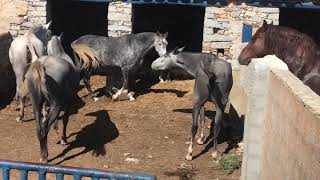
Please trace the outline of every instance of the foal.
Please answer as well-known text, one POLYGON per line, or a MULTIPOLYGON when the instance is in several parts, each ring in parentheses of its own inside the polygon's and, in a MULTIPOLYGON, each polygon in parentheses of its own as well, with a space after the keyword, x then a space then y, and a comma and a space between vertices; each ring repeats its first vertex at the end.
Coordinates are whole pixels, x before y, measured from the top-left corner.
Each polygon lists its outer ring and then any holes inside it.
POLYGON ((186 158, 188 160, 192 160, 193 143, 198 127, 198 118, 200 114, 201 134, 197 142, 203 145, 204 133, 203 134, 204 127, 204 104, 208 101, 212 101, 216 107, 216 111, 214 129, 214 144, 213 146, 214 150, 212 154, 213 158, 217 158, 217 138, 219 134, 221 122, 223 118, 224 112, 229 99, 229 94, 233 84, 231 64, 223 60, 219 59, 214 55, 205 53, 193 53, 181 52, 184 48, 180 48, 160 57, 151 64, 153 70, 164 70, 176 67, 180 67, 186 71, 195 78, 195 83, 192 104, 193 102, 192 117, 193 120, 192 125, 192 134, 191 141, 186 158))
POLYGON ((26 80, 28 92, 30 93, 34 116, 36 121, 38 139, 40 143, 41 158, 40 159, 41 162, 47 162, 48 153, 47 140, 47 136, 51 126, 58 118, 60 111, 64 110, 63 121, 63 132, 60 143, 62 144, 66 144, 66 128, 68 121, 71 104, 76 95, 79 84, 80 78, 79 72, 71 59, 64 51, 61 45, 60 39, 56 36, 52 36, 52 37, 48 44, 48 52, 52 56, 42 56, 36 61, 32 63, 26 74, 26 80), (44 102, 47 102, 49 106, 49 113, 42 122, 41 117, 41 110, 44 102))

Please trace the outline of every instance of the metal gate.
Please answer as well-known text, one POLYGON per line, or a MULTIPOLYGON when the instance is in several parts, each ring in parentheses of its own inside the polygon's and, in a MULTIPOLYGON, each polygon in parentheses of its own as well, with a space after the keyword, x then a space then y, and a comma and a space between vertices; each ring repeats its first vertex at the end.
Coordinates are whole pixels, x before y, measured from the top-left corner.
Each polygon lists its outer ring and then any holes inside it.
POLYGON ((46 180, 46 174, 50 173, 56 175, 56 180, 63 180, 65 175, 69 175, 73 176, 74 180, 81 180, 82 177, 89 177, 93 180, 107 179, 110 180, 156 180, 156 177, 151 175, 136 173, 121 172, 105 171, 93 169, 79 168, 63 166, 56 166, 36 163, 20 162, 4 160, 0 160, 0 167, 2 170, 2 180, 10 180, 10 170, 13 169, 20 171, 20 180, 28 180, 28 172, 32 171, 39 173, 39 180, 46 180))

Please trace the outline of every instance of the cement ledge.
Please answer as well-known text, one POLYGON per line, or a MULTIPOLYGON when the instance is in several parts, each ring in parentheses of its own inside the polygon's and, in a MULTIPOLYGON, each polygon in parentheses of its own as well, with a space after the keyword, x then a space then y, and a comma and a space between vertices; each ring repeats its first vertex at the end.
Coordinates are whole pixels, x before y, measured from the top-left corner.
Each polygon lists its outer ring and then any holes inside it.
POLYGON ((309 111, 319 120, 320 120, 320 97, 307 86, 303 84, 303 82, 295 76, 289 71, 276 69, 271 69, 270 75, 274 75, 276 77, 281 81, 283 85, 287 87, 289 91, 288 93, 292 93, 298 100, 302 102, 305 108, 309 111))

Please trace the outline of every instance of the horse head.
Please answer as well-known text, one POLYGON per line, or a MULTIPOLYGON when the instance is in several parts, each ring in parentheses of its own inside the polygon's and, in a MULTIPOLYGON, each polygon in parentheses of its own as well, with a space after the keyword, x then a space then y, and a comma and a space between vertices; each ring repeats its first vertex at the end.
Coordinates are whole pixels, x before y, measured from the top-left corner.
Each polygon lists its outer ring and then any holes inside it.
POLYGON ((47 49, 47 51, 48 55, 55 56, 59 55, 63 53, 64 53, 63 46, 62 48, 61 39, 63 34, 62 32, 60 36, 52 35, 48 42, 47 49))
POLYGON ((168 37, 168 33, 162 34, 158 31, 157 31, 154 45, 157 52, 158 52, 159 56, 162 56, 166 54, 166 48, 168 44, 167 40, 166 39, 167 35, 168 37))
POLYGON ((176 48, 170 52, 165 54, 166 55, 161 56, 154 61, 151 66, 153 70, 164 70, 169 69, 173 67, 179 67, 184 68, 184 63, 180 58, 179 60, 178 55, 182 52, 185 47, 180 47, 182 48, 176 48))
POLYGON ((239 63, 242 65, 248 65, 251 61, 252 58, 259 58, 265 56, 267 51, 266 44, 265 46, 266 33, 270 25, 272 25, 272 22, 271 24, 267 24, 267 23, 264 19, 263 24, 255 33, 252 37, 251 40, 244 48, 241 52, 238 58, 239 63))
POLYGON ((46 45, 49 40, 50 40, 51 36, 51 30, 49 29, 51 25, 52 20, 51 22, 50 20, 50 22, 44 25, 36 26, 30 29, 31 34, 32 33, 46 45))

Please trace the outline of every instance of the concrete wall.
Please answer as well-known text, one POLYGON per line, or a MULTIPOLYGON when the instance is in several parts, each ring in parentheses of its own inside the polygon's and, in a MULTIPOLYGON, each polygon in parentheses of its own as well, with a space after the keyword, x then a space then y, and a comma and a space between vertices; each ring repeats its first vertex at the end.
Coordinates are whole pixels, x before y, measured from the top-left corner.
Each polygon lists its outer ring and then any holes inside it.
POLYGON ((265 131, 264 136, 262 166, 263 170, 261 174, 263 180, 277 179, 288 180, 320 180, 320 97, 313 92, 291 73, 287 71, 272 70, 269 77, 268 90, 264 127, 265 131))
POLYGON ((245 114, 244 140, 244 148, 241 175, 241 180, 274 179, 288 180, 295 179, 320 179, 320 121, 320 97, 313 92, 292 74, 288 71, 287 66, 279 59, 274 56, 268 56, 258 59, 253 59, 249 66, 241 66, 240 70, 234 73, 236 80, 231 95, 231 101, 237 111, 245 114))

